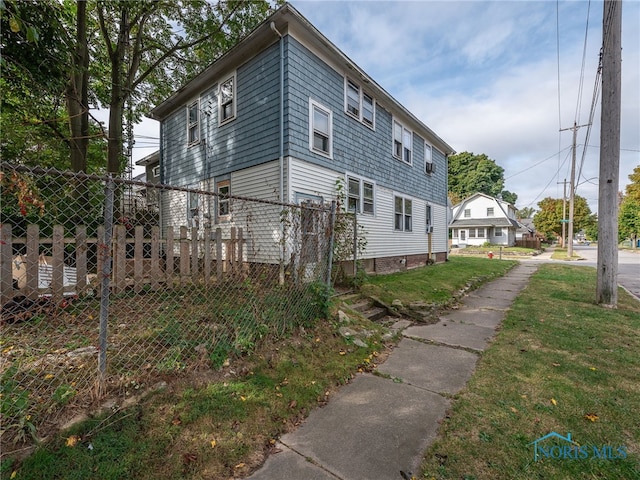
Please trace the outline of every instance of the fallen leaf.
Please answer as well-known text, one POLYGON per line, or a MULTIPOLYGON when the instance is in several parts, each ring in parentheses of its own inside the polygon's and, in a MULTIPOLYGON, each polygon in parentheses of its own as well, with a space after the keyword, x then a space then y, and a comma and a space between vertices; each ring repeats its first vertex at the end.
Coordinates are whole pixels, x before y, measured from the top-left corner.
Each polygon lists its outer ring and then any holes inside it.
POLYGON ((211 440, 210 445, 211 443, 211 448, 215 448, 217 444, 216 440, 214 439, 215 440, 211 440))
POLYGON ((80 439, 80 437, 76 435, 72 435, 66 439, 66 446, 69 447, 75 447, 79 441, 80 439))
POLYGON ((14 470, 11 475, 10 478, 11 479, 12 479, 16 478, 17 474, 17 471, 14 470))
POLYGON ((342 350, 340 350, 339 355, 343 356, 346 355, 346 351, 342 350))
POLYGON ((599 418, 599 417, 597 414, 593 413, 588 413, 584 415, 584 418, 592 422, 596 422, 599 418))
POLYGON ((514 407, 510 407, 510 408, 513 413, 517 413, 519 411, 514 407))
POLYGON ((590 370, 594 371, 598 370, 594 367, 590 367, 590 370))
POLYGON ((247 399, 245 396, 240 396, 241 401, 245 402, 247 399))
POLYGON ((555 406, 557 405, 557 401, 553 398, 550 399, 550 400, 553 405, 555 406))
POLYGON ((292 409, 296 408, 297 404, 297 402, 294 398, 294 400, 291 400, 289 404, 289 408, 292 409))
POLYGON ((233 468, 238 469, 243 468, 245 465, 245 463, 242 463, 242 462, 238 464, 233 468))
POLYGON ((180 417, 176 417, 172 420, 172 424, 175 425, 180 425, 181 423, 181 421, 180 417))
POLYGON ((184 453, 183 456, 183 462, 187 464, 194 462, 197 460, 197 456, 195 454, 191 453, 184 453))
POLYGON ((555 367, 559 367, 562 365, 559 363, 555 363, 555 362, 551 364, 555 367))
POLYGON ((49 380, 55 377, 54 376, 53 374, 47 374, 44 378, 45 380, 49 380))

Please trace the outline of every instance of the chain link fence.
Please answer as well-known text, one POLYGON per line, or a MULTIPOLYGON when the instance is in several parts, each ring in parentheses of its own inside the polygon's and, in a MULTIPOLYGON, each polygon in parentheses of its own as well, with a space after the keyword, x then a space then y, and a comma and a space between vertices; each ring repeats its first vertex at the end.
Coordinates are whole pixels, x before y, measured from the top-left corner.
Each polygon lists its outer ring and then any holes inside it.
POLYGON ((126 396, 165 377, 200 369, 219 369, 229 358, 249 353, 259 342, 283 336, 326 316, 330 283, 336 206, 323 204, 286 204, 204 191, 51 170, 0 164, 0 293, 2 312, 0 347, 1 401, 3 451, 11 450, 11 445, 52 431, 78 411, 107 396, 126 396))

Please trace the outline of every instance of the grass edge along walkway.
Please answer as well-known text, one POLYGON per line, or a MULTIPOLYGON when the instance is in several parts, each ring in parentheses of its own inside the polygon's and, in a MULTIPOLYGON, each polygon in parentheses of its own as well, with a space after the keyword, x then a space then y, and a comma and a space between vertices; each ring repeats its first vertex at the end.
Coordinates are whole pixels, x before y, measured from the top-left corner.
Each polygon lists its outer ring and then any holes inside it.
POLYGON ((484 352, 474 375, 465 389, 456 396, 451 410, 441 425, 438 438, 425 453, 421 479, 514 479, 640 478, 640 321, 640 301, 620 290, 618 310, 605 309, 594 304, 596 273, 594 269, 564 265, 544 264, 533 276, 528 286, 515 301, 492 345, 484 352))

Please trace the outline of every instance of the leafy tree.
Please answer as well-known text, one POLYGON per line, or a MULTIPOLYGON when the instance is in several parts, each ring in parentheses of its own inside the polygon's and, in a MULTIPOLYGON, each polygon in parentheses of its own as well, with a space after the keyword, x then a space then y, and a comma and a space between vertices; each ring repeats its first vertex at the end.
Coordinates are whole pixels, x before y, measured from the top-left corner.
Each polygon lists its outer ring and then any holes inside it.
POLYGON ((501 198, 511 204, 515 204, 517 198, 516 194, 503 189, 504 185, 504 170, 485 154, 476 155, 469 152, 463 152, 449 157, 448 165, 449 197, 454 204, 475 193, 480 192, 495 197, 501 198))
POLYGON ((247 2, 240 0, 232 0, 212 2, 203 0, 179 0, 150 2, 145 0, 96 0, 96 18, 101 44, 96 46, 95 61, 91 64, 97 81, 93 86, 102 106, 109 107, 108 172, 121 173, 125 166, 122 154, 124 120, 136 121, 149 106, 168 96, 175 87, 213 61, 247 34, 268 15, 270 6, 265 0, 247 2), (133 107, 129 112, 125 108, 128 101, 133 107))
POLYGON ((0 3, 0 30, 2 49, 2 61, 0 65, 0 85, 2 89, 0 119, 3 134, 1 144, 2 160, 16 163, 50 166, 56 166, 70 155, 64 104, 61 100, 68 76, 66 59, 68 51, 68 41, 62 20, 65 11, 58 2, 25 1, 0 3))
MULTIPOLYGON (((538 203, 539 210, 533 217, 534 223, 538 232, 543 235, 550 241, 561 235, 562 229, 562 222, 563 200, 547 197, 538 203)), ((577 195, 574 198, 574 209, 573 228, 574 234, 582 229, 586 229, 595 222, 595 217, 591 212, 586 199, 577 195)))
POLYGON ((625 194, 622 198, 619 209, 618 223, 619 227, 618 233, 620 241, 627 239, 631 239, 633 247, 636 248, 637 240, 640 236, 640 166, 636 166, 629 178, 632 182, 628 184, 625 190, 625 194))
POLYGON ((598 223, 597 214, 593 214, 587 226, 584 228, 585 232, 586 238, 591 241, 598 241, 598 223))
POLYGON ((499 196, 500 198, 510 204, 515 205, 518 196, 514 193, 507 190, 503 190, 499 196))
POLYGON ((517 216, 519 219, 532 218, 536 211, 533 207, 523 207, 517 211, 517 216))
POLYGON ((100 123, 89 121, 89 108, 98 106, 109 108, 107 160, 107 171, 121 173, 126 165, 122 153, 124 121, 136 122, 153 105, 170 95, 173 89, 200 71, 250 32, 269 13, 270 3, 266 0, 251 1, 233 0, 222 1, 196 0, 155 1, 137 0, 0 0, 0 18, 2 22, 2 78, 3 96, 2 125, 20 125, 8 141, 2 140, 3 159, 42 165, 42 158, 62 168, 69 163, 74 171, 90 171, 92 145, 100 136, 100 123), (53 151, 50 156, 33 154, 27 147, 36 140, 46 142, 40 150, 53 151), (70 160, 64 164, 59 163, 64 151, 70 160), (132 110, 125 109, 128 101, 132 110))

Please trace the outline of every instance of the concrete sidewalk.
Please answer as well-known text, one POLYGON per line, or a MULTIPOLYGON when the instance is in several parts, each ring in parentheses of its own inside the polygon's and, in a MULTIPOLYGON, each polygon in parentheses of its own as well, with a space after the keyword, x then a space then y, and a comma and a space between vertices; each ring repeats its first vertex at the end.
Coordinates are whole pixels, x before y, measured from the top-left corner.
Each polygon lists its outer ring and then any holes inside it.
POLYGON ((460 308, 441 317, 438 323, 430 325, 413 325, 403 330, 403 338, 385 362, 376 369, 381 375, 359 374, 352 383, 342 388, 324 408, 313 411, 301 427, 281 438, 277 446, 282 452, 270 456, 261 469, 251 476, 250 480, 402 480, 401 472, 418 472, 425 450, 436 437, 439 425, 450 405, 450 397, 462 389, 474 371, 479 355, 488 345, 514 299, 525 286, 538 265, 532 262, 520 264, 503 277, 487 284, 465 297, 460 308))

